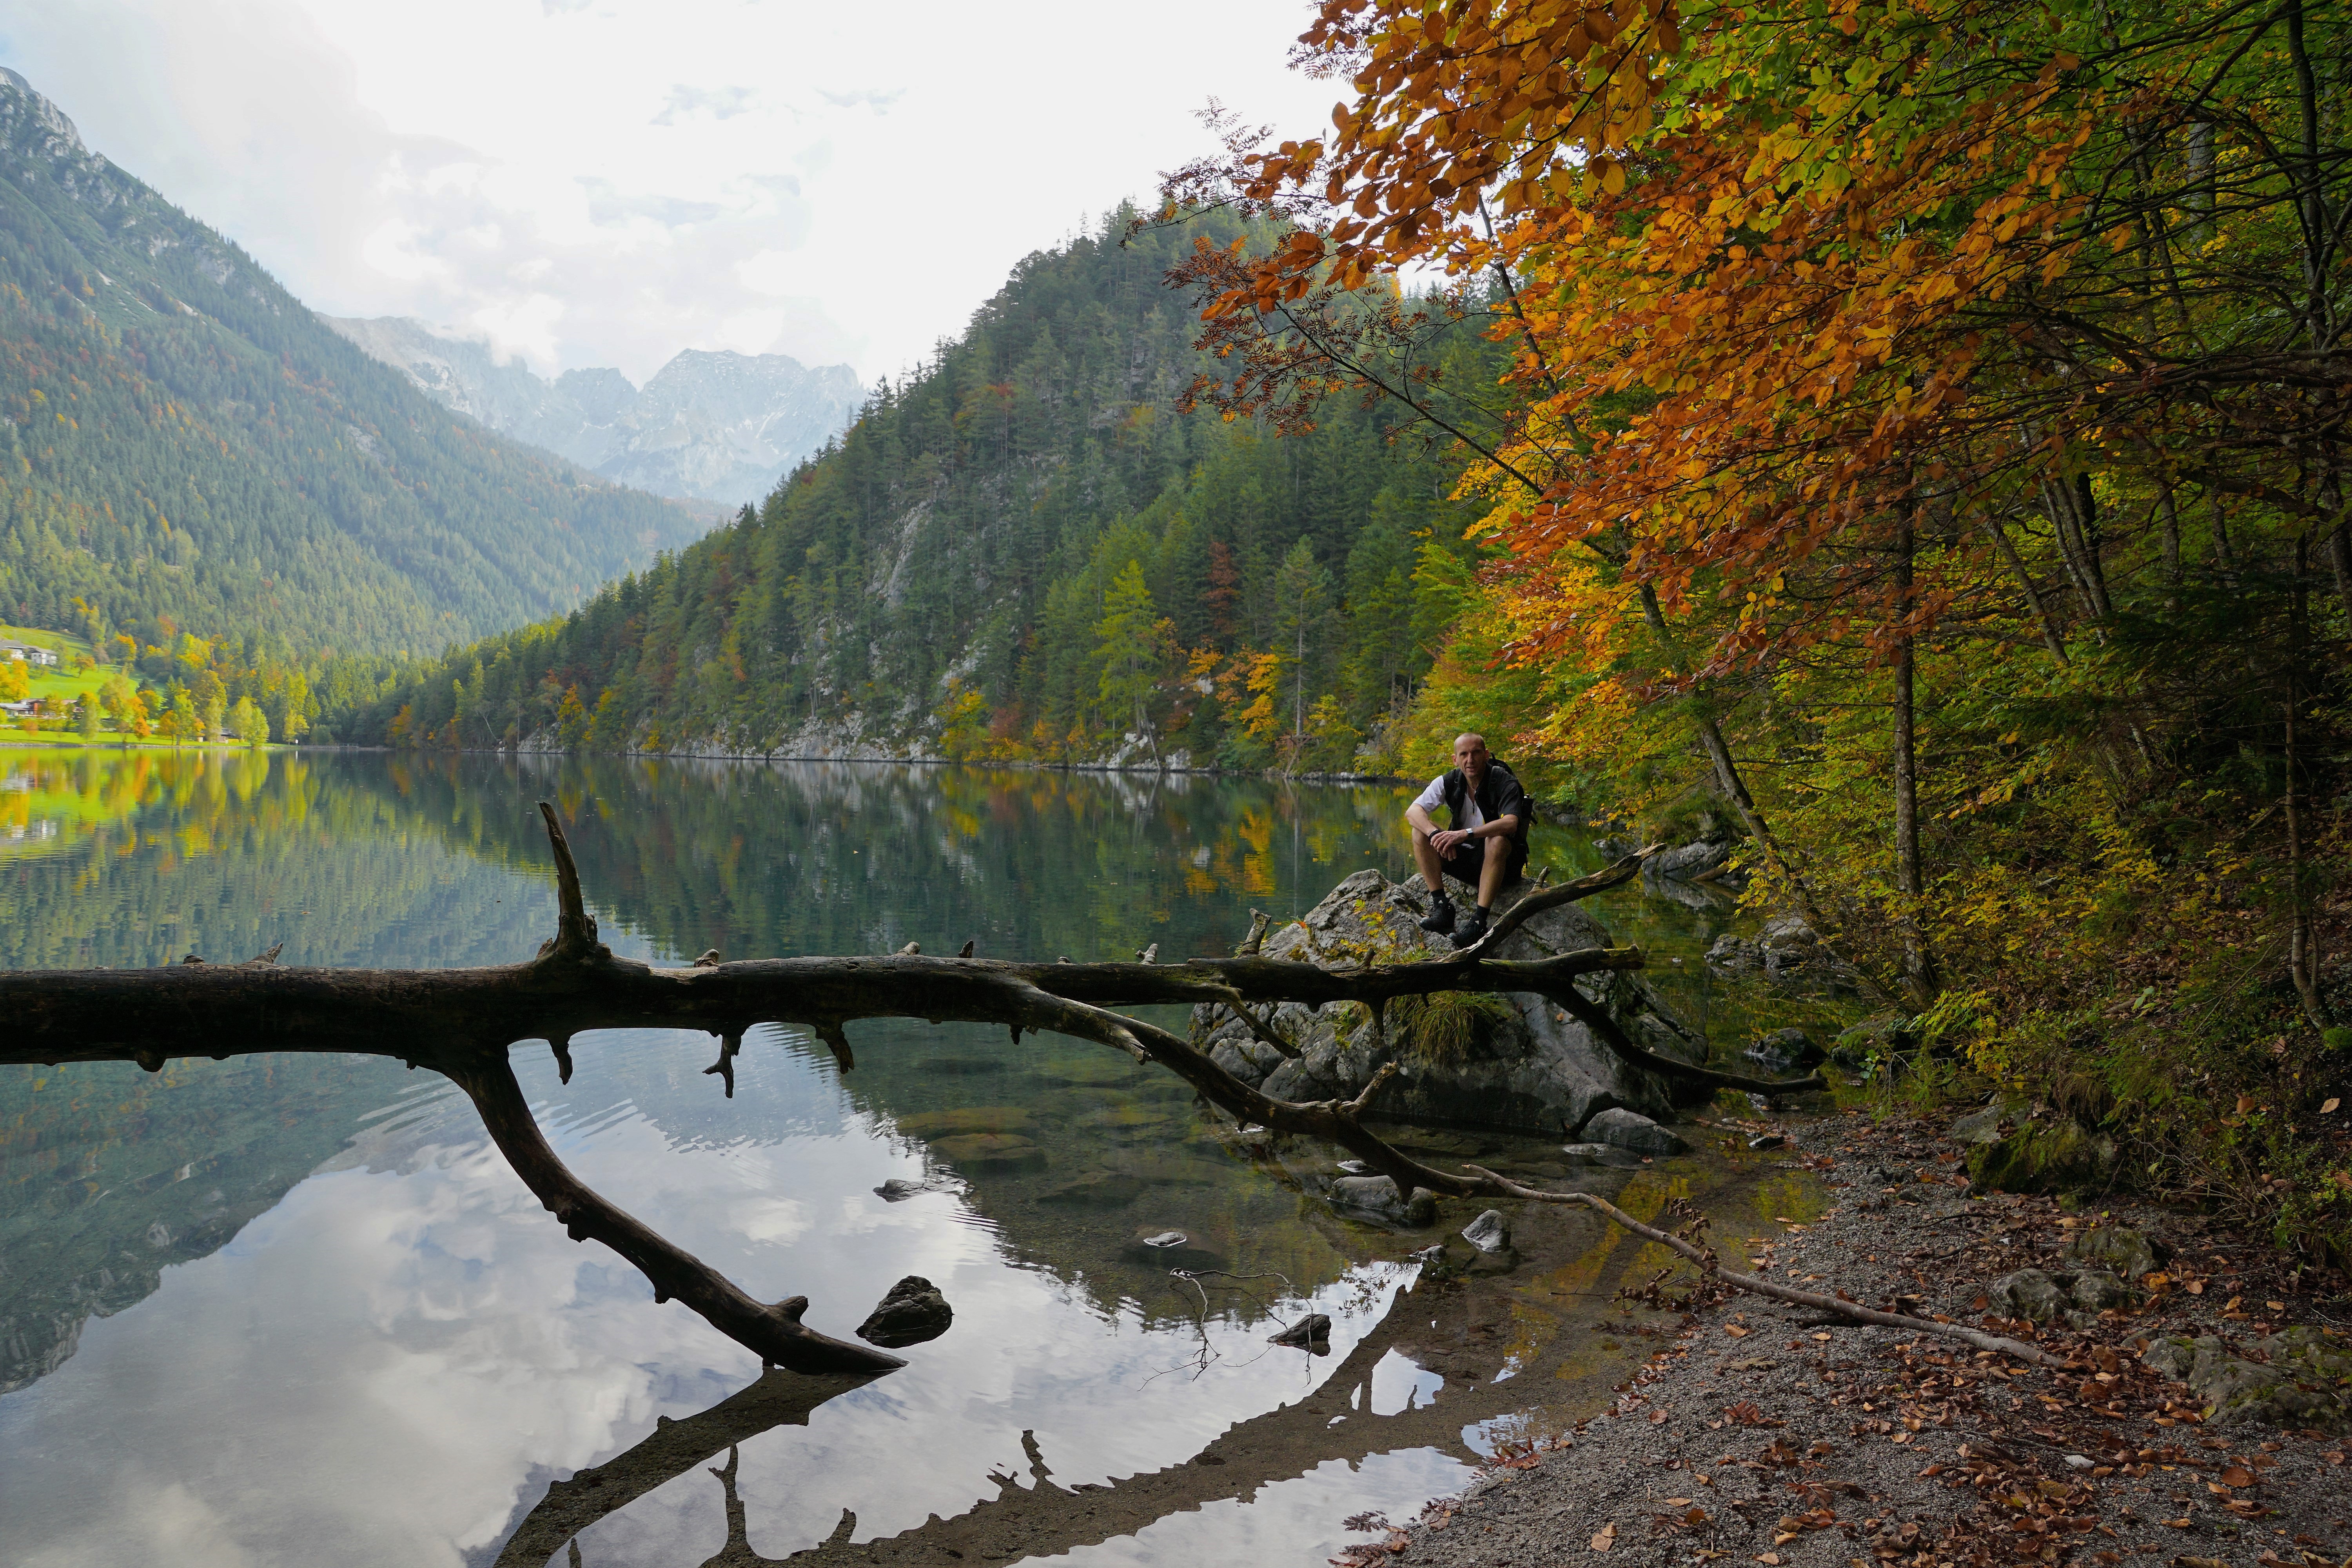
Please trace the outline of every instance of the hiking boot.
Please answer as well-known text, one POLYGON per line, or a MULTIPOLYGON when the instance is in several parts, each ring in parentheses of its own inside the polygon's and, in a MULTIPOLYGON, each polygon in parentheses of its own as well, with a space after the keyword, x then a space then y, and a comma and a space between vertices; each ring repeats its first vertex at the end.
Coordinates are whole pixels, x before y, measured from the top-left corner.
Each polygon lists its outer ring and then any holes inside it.
POLYGON ((1462 921, 1453 935, 1453 944, 1457 950, 1470 947, 1484 938, 1487 931, 1488 919, 1486 910, 1475 909, 1462 921))
POLYGON ((1433 934, 1441 935, 1454 931, 1457 910, 1451 899, 1442 891, 1432 895, 1431 913, 1418 921, 1419 928, 1433 934))

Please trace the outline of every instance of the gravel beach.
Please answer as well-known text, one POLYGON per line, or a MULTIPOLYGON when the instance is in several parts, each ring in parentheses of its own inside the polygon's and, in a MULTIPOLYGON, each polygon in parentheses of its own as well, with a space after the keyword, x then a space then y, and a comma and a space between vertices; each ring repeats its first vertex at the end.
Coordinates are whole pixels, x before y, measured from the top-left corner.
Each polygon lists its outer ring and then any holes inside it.
POLYGON ((1813 1224, 1789 1224, 1746 1261, 1788 1282, 1874 1304, 2022 1333, 2076 1364, 2060 1372, 1933 1335, 1820 1321, 1821 1314, 1741 1293, 1680 1311, 1629 1307, 1626 1331, 1653 1336, 1655 1351, 1607 1411, 1530 1451, 1504 1451, 1463 1496, 1433 1502, 1416 1521, 1351 1521, 1372 1537, 1334 1562, 1459 1568, 1536 1568, 1602 1558, 1648 1563, 1758 1563, 1774 1568, 2157 1560, 2190 1568, 2339 1565, 2352 1551, 2343 1437, 2306 1426, 2281 1428, 2225 1409, 2208 1421, 2203 1400, 2143 1362, 2141 1348, 2173 1336, 2220 1335, 2222 1347, 2261 1362, 2273 1332, 2298 1323, 2322 1330, 2336 1301, 2299 1292, 2278 1250, 2191 1216, 2117 1204, 2068 1212, 2052 1198, 1969 1193, 1959 1148, 1935 1128, 1843 1114, 1766 1128, 1723 1123, 1700 1130, 1718 1139, 1782 1132, 1790 1162, 1819 1173, 1833 1205, 1813 1224), (2171 1253, 2142 1300, 2036 1330, 1998 1317, 1998 1281, 2024 1268, 2065 1272, 2068 1243, 2092 1226, 2129 1227, 2171 1253))

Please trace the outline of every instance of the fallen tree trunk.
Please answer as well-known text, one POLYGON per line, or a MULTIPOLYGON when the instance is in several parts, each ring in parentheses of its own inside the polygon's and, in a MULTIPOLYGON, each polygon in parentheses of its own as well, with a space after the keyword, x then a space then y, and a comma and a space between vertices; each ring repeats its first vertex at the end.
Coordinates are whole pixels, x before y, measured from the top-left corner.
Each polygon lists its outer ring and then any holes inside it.
POLYGON ((1112 1009, 1151 1005, 1379 1002, 1448 990, 1538 994, 1575 1014, 1627 1062, 1713 1086, 1778 1094, 1822 1087, 1822 1079, 1761 1080, 1696 1068, 1641 1049, 1576 984, 1586 974, 1643 967, 1639 948, 1583 950, 1530 962, 1488 957, 1533 914, 1631 880, 1651 850, 1520 900, 1472 948, 1422 962, 1333 969, 1250 955, 1181 963, 1030 963, 901 954, 716 963, 714 954, 679 970, 616 958, 599 941, 560 819, 541 803, 558 872, 559 931, 532 962, 496 968, 410 971, 290 969, 264 957, 238 964, 184 963, 147 971, 40 971, 0 973, 0 1015, 10 1021, 0 1063, 130 1060, 156 1072, 168 1058, 301 1050, 382 1054, 443 1073, 467 1091, 504 1156, 574 1239, 602 1241, 644 1272, 661 1300, 675 1297, 769 1363, 814 1373, 884 1371, 904 1363, 897 1356, 820 1334, 800 1323, 805 1297, 762 1304, 584 1185, 555 1156, 529 1112, 507 1055, 516 1041, 546 1039, 567 1082, 574 1035, 609 1027, 699 1027, 721 1038, 718 1072, 732 1095, 732 1061, 745 1032, 759 1023, 793 1022, 814 1030, 849 1070, 848 1020, 877 1018, 975 1021, 1088 1038, 1170 1068, 1240 1121, 1341 1144, 1400 1184, 1460 1196, 1527 1196, 1487 1175, 1442 1173, 1398 1152, 1362 1123, 1397 1066, 1385 1066, 1353 1100, 1278 1101, 1233 1076, 1183 1037, 1112 1009))

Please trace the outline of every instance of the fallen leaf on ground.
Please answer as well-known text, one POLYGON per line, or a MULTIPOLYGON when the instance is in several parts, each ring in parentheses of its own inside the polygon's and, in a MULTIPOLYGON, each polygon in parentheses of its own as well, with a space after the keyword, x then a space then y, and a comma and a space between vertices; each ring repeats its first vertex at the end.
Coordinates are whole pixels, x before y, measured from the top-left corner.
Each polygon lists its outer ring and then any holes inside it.
POLYGON ((1590 1542, 1591 1550, 1595 1552, 1607 1552, 1613 1546, 1616 1534, 1616 1526, 1612 1521, 1591 1537, 1590 1542))

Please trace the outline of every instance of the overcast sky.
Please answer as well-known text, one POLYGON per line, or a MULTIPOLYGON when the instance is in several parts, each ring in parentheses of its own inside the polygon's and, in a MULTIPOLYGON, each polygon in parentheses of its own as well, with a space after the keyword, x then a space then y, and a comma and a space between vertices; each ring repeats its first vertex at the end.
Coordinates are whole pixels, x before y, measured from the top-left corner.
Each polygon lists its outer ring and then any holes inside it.
POLYGON ((1210 97, 1299 135, 1325 123, 1335 87, 1288 73, 1283 59, 1308 11, 1292 0, 1194 0, 1169 7, 1078 0, 870 5, 763 0, 0 0, 0 57, 75 120, 88 144, 241 244, 309 304, 331 315, 413 315, 483 338, 547 371, 615 364, 639 384, 682 347, 786 353, 812 363, 849 362, 866 381, 898 371, 960 330, 1022 255, 1054 245, 1211 142, 1194 116, 1210 97))

